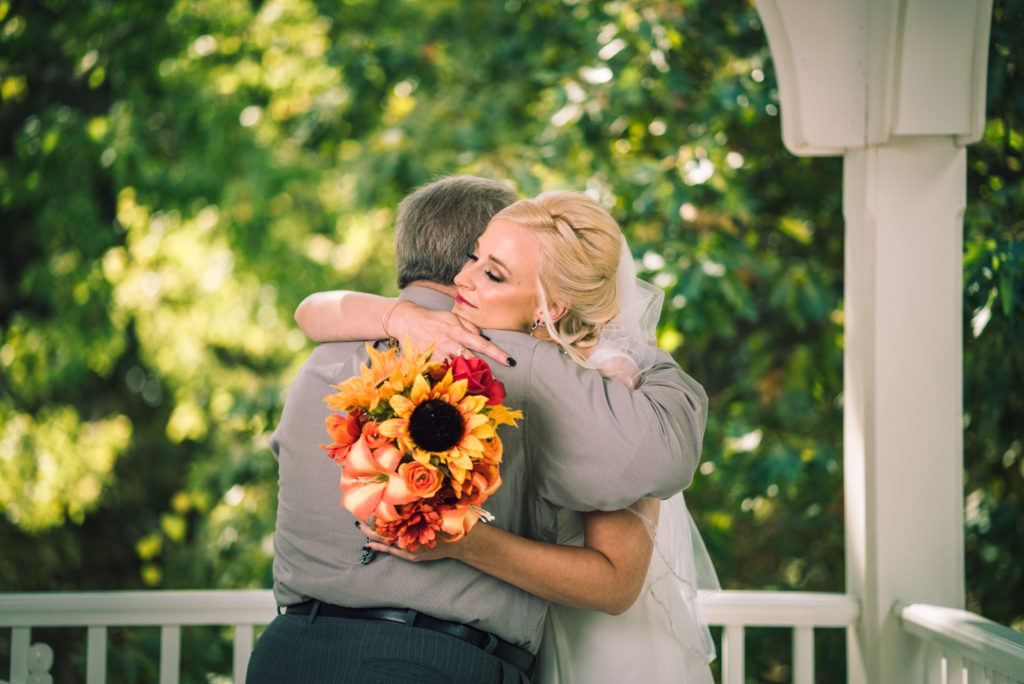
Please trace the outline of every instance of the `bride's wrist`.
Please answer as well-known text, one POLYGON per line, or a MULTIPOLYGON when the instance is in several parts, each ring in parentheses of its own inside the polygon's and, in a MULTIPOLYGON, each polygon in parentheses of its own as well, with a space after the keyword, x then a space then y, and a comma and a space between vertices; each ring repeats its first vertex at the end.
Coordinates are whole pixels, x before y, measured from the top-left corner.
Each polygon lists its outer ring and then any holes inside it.
POLYGON ((403 310, 407 311, 411 308, 416 307, 415 303, 409 300, 398 299, 389 305, 382 316, 381 323, 384 334, 386 338, 399 339, 399 334, 408 331, 403 315, 403 310), (404 304, 412 305, 411 307, 407 306, 401 306, 404 304))

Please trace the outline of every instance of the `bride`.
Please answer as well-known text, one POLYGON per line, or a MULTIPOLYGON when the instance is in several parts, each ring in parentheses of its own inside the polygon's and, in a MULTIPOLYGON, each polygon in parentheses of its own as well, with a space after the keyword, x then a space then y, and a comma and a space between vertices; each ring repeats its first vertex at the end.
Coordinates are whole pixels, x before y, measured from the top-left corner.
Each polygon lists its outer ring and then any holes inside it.
MULTIPOLYGON (((526 539, 489 525, 478 525, 461 541, 411 553, 385 544, 364 524, 370 548, 418 563, 451 557, 550 601, 535 678, 543 684, 628 681, 710 683, 715 647, 697 604, 697 588, 719 588, 712 565, 681 494, 664 501, 642 500, 621 511, 559 512, 556 543, 526 539)), ((465 346, 493 353, 497 348, 477 336, 478 328, 521 330, 558 345, 575 360, 633 388, 652 361, 663 293, 636 277, 632 256, 615 220, 587 195, 562 190, 511 204, 492 219, 455 281, 459 293, 451 313, 425 311, 410 302, 342 291, 316 293, 300 304, 295 320, 316 341, 365 339, 395 334, 417 346, 433 343, 436 355, 463 355, 465 346)))

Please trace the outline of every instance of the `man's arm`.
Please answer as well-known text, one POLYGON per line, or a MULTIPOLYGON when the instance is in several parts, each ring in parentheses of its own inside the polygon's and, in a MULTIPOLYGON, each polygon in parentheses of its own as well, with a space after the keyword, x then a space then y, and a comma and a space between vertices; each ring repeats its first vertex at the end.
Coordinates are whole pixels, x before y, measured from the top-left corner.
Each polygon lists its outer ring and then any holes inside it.
POLYGON ((581 368, 558 352, 541 346, 537 349, 530 381, 531 421, 526 434, 536 467, 533 476, 542 497, 558 505, 577 510, 618 510, 641 498, 665 498, 689 486, 698 463, 707 415, 707 396, 701 385, 681 370, 668 354, 660 350, 656 363, 644 373, 636 389, 632 390, 591 370, 581 368))

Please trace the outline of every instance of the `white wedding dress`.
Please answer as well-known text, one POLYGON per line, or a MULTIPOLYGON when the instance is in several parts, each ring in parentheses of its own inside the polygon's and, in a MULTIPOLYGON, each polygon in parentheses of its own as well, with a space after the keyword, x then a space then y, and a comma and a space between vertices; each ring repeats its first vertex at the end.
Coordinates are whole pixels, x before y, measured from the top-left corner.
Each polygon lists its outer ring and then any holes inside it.
MULTIPOLYGON (((708 664, 715 658, 715 647, 697 601, 697 589, 720 589, 709 555, 686 507, 681 493, 660 502, 656 530, 653 521, 638 513, 655 542, 650 565, 640 596, 628 610, 618 616, 550 603, 537 663, 537 681, 541 684, 612 684, 639 682, 643 684, 714 684, 708 664)), ((624 237, 616 280, 619 314, 602 329, 585 365, 633 387, 656 355, 656 329, 664 294, 657 288, 636 278, 636 268, 624 237)), ((582 513, 563 509, 558 516, 558 544, 582 546, 584 537, 582 513)), ((541 283, 537 283, 547 330, 554 330, 541 283)))
MULTIPOLYGON (((593 684, 629 682, 691 684, 714 684, 708 665, 714 657, 714 646, 696 600, 697 565, 701 567, 701 588, 717 588, 717 580, 681 495, 662 503, 661 521, 670 521, 659 525, 656 546, 641 594, 631 608, 618 616, 551 603, 538 658, 538 683, 543 684, 593 684), (666 528, 679 524, 668 540, 666 528)), ((583 541, 582 514, 564 509, 559 514, 559 543, 581 546, 583 541)))

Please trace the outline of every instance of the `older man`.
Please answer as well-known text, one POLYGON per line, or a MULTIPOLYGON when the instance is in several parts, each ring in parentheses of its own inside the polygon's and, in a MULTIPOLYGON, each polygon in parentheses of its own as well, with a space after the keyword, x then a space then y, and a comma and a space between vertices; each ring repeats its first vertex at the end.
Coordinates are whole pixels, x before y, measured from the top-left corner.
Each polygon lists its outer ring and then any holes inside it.
MULTIPOLYGON (((452 559, 413 564, 386 555, 361 565, 359 552, 365 541, 352 516, 339 507, 338 468, 318 445, 325 441, 326 395, 333 393, 331 386, 357 373, 368 360, 364 343, 324 343, 311 354, 293 383, 271 445, 279 464, 279 505, 275 539, 274 592, 282 611, 258 641, 249 668, 248 682, 502 682, 529 681, 547 602, 452 559)), ((615 510, 643 497, 664 498, 688 486, 697 465, 706 415, 706 394, 664 352, 634 391, 581 367, 552 345, 518 332, 490 331, 487 335, 516 361, 514 366, 491 364, 494 375, 506 385, 506 406, 524 411, 519 428, 503 430, 502 486, 486 503, 498 527, 530 538, 554 541, 557 508, 615 510)), ((454 302, 453 279, 493 213, 519 198, 503 184, 474 177, 451 177, 423 187, 401 202, 396 225, 396 252, 401 297, 431 310, 448 310, 454 302)))

